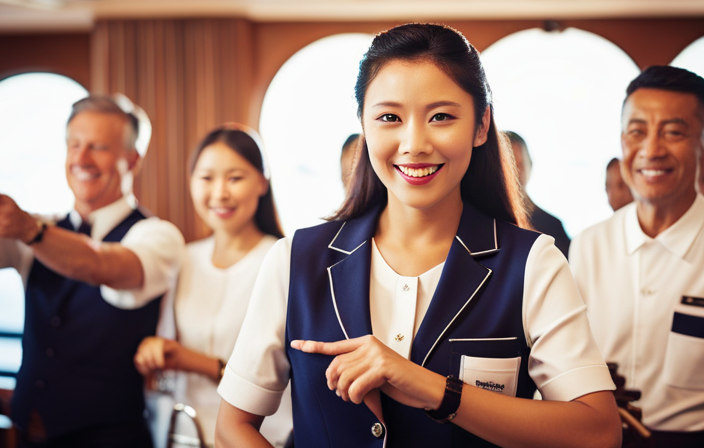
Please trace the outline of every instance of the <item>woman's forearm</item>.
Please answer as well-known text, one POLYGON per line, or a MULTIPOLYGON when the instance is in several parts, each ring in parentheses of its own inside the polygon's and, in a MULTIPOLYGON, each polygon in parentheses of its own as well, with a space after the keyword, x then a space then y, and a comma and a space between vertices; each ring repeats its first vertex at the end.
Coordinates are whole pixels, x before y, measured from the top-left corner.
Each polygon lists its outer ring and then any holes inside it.
POLYGON ((497 445, 509 447, 619 447, 621 443, 621 425, 613 395, 610 391, 596 392, 569 402, 547 401, 512 398, 465 384, 463 390, 461 404, 453 423, 497 445))
POLYGON ((179 345, 178 354, 177 370, 201 374, 206 376, 216 382, 220 380, 220 376, 221 366, 219 358, 212 357, 179 345))

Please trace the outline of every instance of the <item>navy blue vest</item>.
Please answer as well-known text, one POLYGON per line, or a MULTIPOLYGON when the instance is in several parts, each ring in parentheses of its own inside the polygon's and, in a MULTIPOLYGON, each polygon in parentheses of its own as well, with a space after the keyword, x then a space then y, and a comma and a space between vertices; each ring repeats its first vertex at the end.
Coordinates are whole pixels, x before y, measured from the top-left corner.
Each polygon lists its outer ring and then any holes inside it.
MULTIPOLYGON (((375 210, 348 222, 332 222, 297 231, 292 242, 291 272, 286 331, 287 354, 291 367, 295 445, 307 447, 382 447, 384 438, 376 438, 370 429, 378 420, 366 406, 345 402, 326 386, 325 371, 333 357, 316 354, 307 354, 290 348, 290 341, 296 339, 332 341, 372 334, 369 301, 371 246, 380 210, 375 210)), ((452 374, 458 376, 461 356, 504 358, 521 357, 517 397, 531 398, 536 388, 527 371, 529 348, 526 341, 522 321, 523 287, 526 259, 538 234, 489 217, 465 202, 461 221, 432 300, 410 350, 412 361, 444 376, 452 374), (505 339, 479 341, 468 339, 505 339)), ((382 393, 382 406, 387 432, 387 447, 476 447, 493 445, 450 423, 441 425, 428 418, 422 410, 399 404, 382 393)))
MULTIPOLYGON (((31 268, 25 295, 25 321, 23 341, 23 357, 12 401, 12 418, 19 428, 26 430, 30 412, 39 412, 48 437, 55 437, 94 426, 142 420, 144 410, 143 379, 133 365, 133 357, 142 338, 155 334, 161 298, 151 301, 142 308, 130 310, 116 308, 105 301, 100 294, 99 287, 66 278, 52 271, 35 259, 31 268)), ((146 216, 136 209, 103 239, 107 242, 119 242, 134 224, 146 216)), ((56 224, 68 230, 73 230, 68 218, 56 224)))

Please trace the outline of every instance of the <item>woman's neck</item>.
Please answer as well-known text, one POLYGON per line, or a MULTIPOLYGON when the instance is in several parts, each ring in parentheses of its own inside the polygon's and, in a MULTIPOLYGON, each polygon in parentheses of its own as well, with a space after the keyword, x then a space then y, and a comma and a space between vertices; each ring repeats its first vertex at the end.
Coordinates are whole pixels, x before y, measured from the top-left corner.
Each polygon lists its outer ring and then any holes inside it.
POLYGON ((385 260, 398 274, 405 276, 418 276, 445 261, 457 231, 461 217, 463 208, 461 197, 458 190, 456 194, 451 195, 439 203, 427 209, 419 209, 406 206, 390 194, 387 206, 381 214, 375 236, 376 244, 385 260))
POLYGON ((223 229, 214 230, 214 247, 211 259, 214 266, 222 269, 227 268, 235 264, 247 255, 260 241, 264 235, 258 228, 253 221, 248 224, 236 232, 229 232, 223 229))

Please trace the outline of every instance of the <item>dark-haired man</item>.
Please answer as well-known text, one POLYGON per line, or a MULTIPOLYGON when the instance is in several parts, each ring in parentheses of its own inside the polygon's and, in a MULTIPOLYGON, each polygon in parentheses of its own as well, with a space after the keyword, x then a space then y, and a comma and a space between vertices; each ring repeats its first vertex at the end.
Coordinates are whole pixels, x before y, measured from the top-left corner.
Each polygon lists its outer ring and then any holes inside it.
POLYGON ((532 160, 525 140, 517 133, 510 131, 504 131, 510 140, 518 172, 518 176, 520 185, 527 203, 530 214, 530 220, 534 229, 540 232, 553 237, 555 240, 555 246, 567 257, 570 244, 570 239, 564 229, 562 222, 556 217, 548 213, 536 205, 527 194, 526 189, 527 184, 530 178, 532 167, 532 160))
POLYGON ((632 194, 627 184, 625 183, 621 174, 621 164, 618 158, 612 158, 607 165, 606 172, 605 189, 610 207, 615 211, 632 202, 633 198, 632 194))
POLYGON ((613 217, 586 230, 573 241, 570 253, 570 264, 587 307, 594 336, 606 360, 619 363, 619 372, 627 378, 626 388, 642 390, 642 398, 635 404, 643 409, 643 423, 650 428, 659 447, 704 447, 704 198, 695 191, 696 163, 704 145, 704 79, 686 70, 664 66, 653 66, 644 71, 629 85, 622 113, 622 173, 636 200, 616 212, 613 217))
POLYGON ((25 319, 22 360, 12 401, 12 418, 19 431, 21 447, 151 447, 151 438, 144 421, 143 381, 133 364, 132 359, 140 340, 155 332, 161 297, 173 280, 180 264, 184 241, 178 229, 168 222, 148 217, 148 213, 137 207, 131 192, 132 178, 139 168, 141 158, 136 147, 140 130, 138 118, 109 97, 89 97, 74 104, 67 126, 66 178, 75 198, 74 210, 57 222, 39 219, 20 209, 10 197, 0 194, 0 267, 15 267, 21 275, 25 286, 25 319))

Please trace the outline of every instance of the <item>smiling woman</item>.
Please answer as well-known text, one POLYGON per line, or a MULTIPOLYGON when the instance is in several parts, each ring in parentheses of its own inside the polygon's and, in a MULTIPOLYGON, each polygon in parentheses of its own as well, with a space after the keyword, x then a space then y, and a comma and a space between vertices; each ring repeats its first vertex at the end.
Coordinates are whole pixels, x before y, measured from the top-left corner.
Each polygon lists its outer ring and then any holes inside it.
POLYGON ((518 227, 526 222, 509 150, 495 127, 488 85, 476 50, 455 30, 440 25, 408 24, 378 34, 360 64, 355 92, 364 133, 346 201, 328 223, 297 231, 293 238, 277 241, 262 265, 240 335, 218 390, 222 397, 215 437, 220 446, 267 446, 257 431, 264 417, 276 411, 287 383, 292 380, 295 446, 322 447, 599 446, 618 447, 621 432, 610 376, 589 331, 586 311, 566 262, 550 237, 518 227), (538 388, 545 400, 530 400, 538 388))
MULTIPOLYGON (((254 130, 235 124, 227 124, 210 132, 194 149, 190 164, 190 190, 196 212, 213 231, 213 236, 187 244, 187 257, 179 274, 178 281, 167 299, 173 307, 175 322, 167 322, 168 317, 162 316, 161 328, 167 328, 175 323, 176 336, 163 333, 143 340, 134 358, 138 370, 147 377, 165 370, 177 371, 179 379, 176 400, 194 407, 203 426, 205 442, 212 446, 214 434, 215 419, 220 399, 216 392, 216 387, 223 374, 224 361, 231 353, 247 308, 255 277, 268 250, 282 234, 278 222, 263 149, 259 136, 254 130)), ((284 406, 276 418, 266 424, 271 428, 263 431, 272 443, 286 441, 291 425, 290 411, 284 406)))

